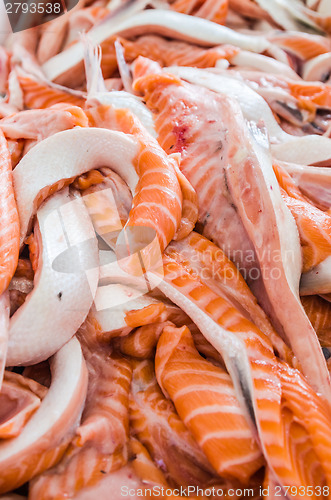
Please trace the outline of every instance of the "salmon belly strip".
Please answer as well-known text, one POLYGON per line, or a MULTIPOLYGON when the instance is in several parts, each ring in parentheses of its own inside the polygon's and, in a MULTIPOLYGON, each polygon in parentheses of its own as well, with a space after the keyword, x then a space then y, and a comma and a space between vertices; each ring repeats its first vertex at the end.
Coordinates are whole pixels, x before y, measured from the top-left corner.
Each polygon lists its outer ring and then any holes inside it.
POLYGON ((0 32, 0 500, 120 500, 124 497, 206 500, 222 496, 242 500, 312 500, 331 497, 331 0, 77 0, 78 4, 63 16, 8 36, 0 32))
POLYGON ((61 499, 70 498, 81 490, 91 487, 99 482, 105 475, 122 467, 126 464, 128 456, 127 444, 128 440, 128 414, 129 392, 132 372, 129 362, 123 358, 111 353, 105 346, 101 346, 97 340, 97 325, 94 320, 90 318, 81 329, 79 336, 89 372, 89 383, 86 403, 82 417, 81 425, 77 428, 74 436, 60 464, 41 475, 33 481, 30 493, 31 499, 48 500, 52 498, 61 499))
POLYGON ((280 185, 283 198, 297 223, 301 241, 301 245, 303 253, 303 272, 307 272, 331 255, 331 218, 329 214, 321 210, 312 204, 301 192, 289 174, 279 165, 274 165, 273 167, 280 185))
POLYGON ((263 465, 263 458, 249 426, 238 403, 230 376, 222 369, 213 365, 201 357, 196 349, 191 335, 187 327, 180 328, 166 327, 158 342, 155 362, 157 378, 162 388, 167 393, 174 403, 179 415, 194 437, 219 475, 230 478, 235 478, 247 484, 252 475, 263 465))
POLYGON ((304 60, 310 59, 322 54, 329 52, 331 48, 330 42, 327 38, 322 36, 303 33, 286 33, 278 32, 280 33, 271 34, 269 39, 275 43, 280 47, 293 53, 304 60))
POLYGON ((317 334, 319 339, 322 346, 326 348, 331 348, 331 306, 330 302, 321 297, 317 295, 313 295, 311 296, 305 296, 301 297, 302 304, 317 334))
POLYGON ((160 464, 166 479, 173 486, 181 486, 196 485, 201 487, 218 477, 204 454, 178 415, 172 403, 165 398, 156 380, 153 361, 149 360, 133 361, 133 371, 132 390, 130 398, 130 424, 131 434, 139 440, 146 448, 156 464, 160 464))
MULTIPOLYGON (((115 344, 122 353, 139 359, 150 359, 154 357, 155 353, 155 348, 165 326, 172 326, 175 324, 170 321, 165 321, 158 323, 152 323, 138 328, 128 335, 120 338, 115 344)), ((205 338, 197 328, 190 320, 185 322, 174 320, 178 327, 189 323, 193 338, 198 351, 208 358, 222 364, 221 356, 205 338)))
POLYGON ((18 71, 18 79, 23 93, 24 103, 27 108, 32 109, 41 109, 48 108, 53 105, 59 103, 66 103, 77 106, 83 107, 85 103, 85 99, 77 94, 65 92, 65 90, 53 88, 46 83, 38 80, 27 74, 22 71, 18 71))
POLYGON ((327 108, 331 108, 331 90, 329 86, 323 83, 315 82, 317 83, 305 82, 301 83, 297 82, 288 81, 288 86, 290 94, 297 99, 301 108, 306 109, 311 112, 315 112, 317 108, 322 107, 327 108))
MULTIPOLYGON (((22 244, 29 229, 34 211, 47 195, 62 188, 63 184, 73 181, 76 176, 91 170, 100 165, 108 165, 127 182, 134 197, 129 219, 124 229, 130 229, 122 232, 122 242, 127 236, 132 237, 129 250, 131 254, 141 250, 146 258, 145 266, 160 256, 160 252, 174 236, 180 224, 182 213, 182 195, 174 164, 179 158, 169 158, 156 141, 147 135, 146 140, 132 134, 92 127, 86 128, 78 127, 55 134, 40 142, 25 155, 14 171, 16 195, 20 206, 21 228, 21 240, 22 244), (45 166, 45 155, 51 150, 55 152, 45 166), (57 154, 58 147, 62 147, 61 159, 57 154), (36 163, 40 175, 36 175, 36 163), (29 176, 30 182, 26 183, 29 176)), ((127 249, 123 243, 122 248, 127 249)))
POLYGON ((142 445, 140 441, 135 438, 130 438, 130 450, 134 457, 132 464, 137 476, 144 480, 148 485, 156 484, 160 484, 168 486, 168 484, 163 473, 154 463, 151 457, 146 448, 142 445))
POLYGON ((300 244, 295 223, 282 198, 272 167, 267 137, 254 123, 246 124, 238 104, 230 98, 187 83, 155 67, 156 63, 140 57, 136 61, 134 67, 134 88, 143 95, 148 107, 153 111, 160 144, 167 151, 181 152, 182 158, 180 168, 198 193, 200 232, 218 244, 245 275, 244 276, 279 334, 289 343, 305 374, 313 386, 331 400, 331 386, 329 373, 315 332, 302 307, 299 298, 299 282, 301 270, 300 244), (303 330, 308 341, 304 344, 300 340, 303 330))
POLYGON ((154 228, 159 238, 161 249, 162 251, 175 235, 180 223, 181 216, 182 194, 175 171, 176 163, 171 157, 165 155, 157 143, 144 129, 134 115, 126 110, 116 110, 116 120, 118 129, 125 133, 129 133, 134 135, 140 143, 141 147, 139 155, 135 161, 136 170, 140 178, 138 186, 139 194, 133 200, 133 210, 135 210, 134 216, 130 217, 129 225, 143 225, 145 212, 149 213, 151 220, 155 220, 154 228))
POLYGON ((133 113, 125 109, 113 109, 109 106, 98 106, 87 111, 91 126, 103 127, 133 135, 137 140, 140 146, 137 156, 133 160, 139 179, 132 205, 129 221, 125 227, 140 226, 148 226, 153 228, 158 236, 161 252, 175 235, 179 227, 182 213, 182 192, 176 174, 177 160, 166 154, 160 147, 157 142, 147 131, 133 113))
POLYGON ((225 180, 223 170, 227 160, 229 144, 229 139, 226 128, 220 120, 220 116, 230 117, 227 103, 221 98, 210 91, 187 84, 175 77, 167 74, 155 74, 155 68, 148 60, 138 57, 134 69, 136 78, 135 89, 143 94, 148 107, 153 111, 159 141, 164 150, 169 153, 181 153, 180 169, 194 187, 198 195, 199 211, 199 217, 198 221, 205 236, 214 241, 219 247, 223 248, 228 256, 242 269, 253 267, 258 265, 254 256, 254 252, 241 221, 233 205, 225 180), (239 247, 241 252, 235 252, 239 247), (250 262, 246 256, 251 256, 250 262), (139 77, 141 73, 146 76, 139 77), (152 70, 153 74, 147 74, 152 70))
MULTIPOLYGON (((116 38, 121 42, 123 49, 126 62, 132 62, 139 56, 147 57, 156 61, 162 66, 178 65, 181 66, 192 66, 205 68, 215 66, 218 60, 229 59, 239 53, 239 49, 234 46, 226 44, 209 48, 203 48, 181 41, 169 40, 153 35, 146 35, 140 37, 133 41, 120 37, 116 38)), ((114 44, 115 38, 113 37, 105 41, 101 45, 102 52, 101 63, 101 67, 104 78, 107 78, 113 75, 117 68, 117 62, 114 44)))
POLYGON ((220 293, 232 303, 246 318, 251 320, 262 331, 269 337, 276 351, 281 358, 292 365, 297 363, 293 356, 293 353, 275 331, 266 315, 262 309, 258 304, 256 298, 251 291, 236 266, 228 259, 223 251, 213 243, 206 238, 193 231, 188 237, 178 242, 172 242, 167 248, 166 253, 181 264, 189 266, 196 273, 205 284, 220 293))
MULTIPOLYGON (((159 492, 154 494, 150 489, 154 486, 162 486, 169 491, 167 491, 167 498, 174 500, 177 498, 183 498, 183 496, 178 494, 178 489, 171 494, 171 489, 163 473, 154 463, 146 448, 135 438, 130 438, 130 450, 132 457, 133 455, 132 466, 133 470, 143 483, 142 490, 144 490, 144 494, 145 498, 156 498, 159 496, 159 492)), ((198 497, 189 496, 192 500, 205 499, 205 495, 201 495, 198 497)))
POLYGON ((279 370, 282 388, 283 409, 286 408, 293 413, 292 421, 302 426, 299 437, 301 433, 301 439, 296 438, 295 445, 298 458, 296 467, 300 467, 299 472, 305 478, 306 484, 313 484, 320 485, 327 484, 330 488, 331 482, 331 452, 329 444, 331 437, 331 429, 330 425, 331 417, 330 407, 312 390, 297 370, 290 368, 283 363, 279 364, 279 370), (302 440, 302 434, 306 434, 306 438, 302 440), (311 467, 308 466, 310 461, 311 467), (305 457, 304 461, 301 460, 305 457))
MULTIPOLYGON (((249 360, 250 368, 246 376, 252 383, 252 403, 261 446, 265 457, 281 484, 298 486, 304 484, 309 484, 300 471, 300 455, 293 456, 292 447, 286 444, 288 438, 282 416, 282 384, 279 369, 279 363, 274 355, 268 340, 257 328, 232 307, 221 297, 202 283, 196 275, 190 273, 170 258, 164 256, 164 273, 165 285, 160 285, 162 291, 184 309, 191 317, 195 317, 195 306, 199 312, 201 320, 200 328, 205 336, 214 346, 218 345, 215 328, 210 324, 207 330, 202 328, 204 315, 211 317, 215 323, 225 328, 229 335, 233 335, 244 343, 249 360)), ((308 387, 299 371, 291 369, 297 378, 308 387)), ((227 363, 226 350, 222 355, 227 363)), ((327 408, 326 404, 322 400, 319 404, 327 408)), ((311 412, 316 404, 311 402, 311 412)), ((250 413, 246 407, 245 417, 250 413)), ((236 387, 236 395, 239 396, 236 387)), ((234 351, 230 354, 234 356, 234 351)))
POLYGON ((0 215, 1 219, 0 230, 0 328, 0 390, 6 361, 8 345, 9 329, 9 319, 10 309, 8 292, 6 292, 18 264, 19 252, 19 217, 13 187, 11 157, 7 141, 1 129, 0 132, 0 215))

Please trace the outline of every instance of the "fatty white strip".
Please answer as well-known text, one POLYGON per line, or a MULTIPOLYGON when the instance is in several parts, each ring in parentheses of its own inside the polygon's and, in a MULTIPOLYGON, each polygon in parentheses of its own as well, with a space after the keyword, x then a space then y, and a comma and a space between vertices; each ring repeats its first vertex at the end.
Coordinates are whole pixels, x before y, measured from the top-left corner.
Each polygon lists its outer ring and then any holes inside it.
MULTIPOLYGON (((127 19, 116 21, 115 17, 107 19, 89 31, 89 38, 94 45, 99 44, 116 34, 124 36, 135 36, 141 34, 154 33, 206 46, 214 46, 224 43, 231 44, 243 49, 260 53, 264 51, 271 45, 266 38, 259 36, 251 36, 239 33, 226 27, 201 18, 187 15, 168 10, 157 9, 140 12, 127 19)), ((49 60, 42 67, 47 79, 54 80, 83 60, 84 56, 84 47, 82 42, 78 42, 49 60)))
POLYGON ((24 303, 11 318, 10 323, 7 362, 7 366, 34 364, 47 359, 59 350, 76 332, 87 316, 95 296, 99 274, 98 243, 88 213, 82 200, 69 194, 68 187, 48 199, 38 211, 35 232, 37 236, 39 252, 38 269, 35 276, 34 288, 24 303))
POLYGON ((307 81, 323 81, 328 78, 331 72, 331 52, 321 54, 309 60, 304 64, 302 72, 302 78, 307 81))
POLYGON ((323 261, 308 272, 302 274, 300 284, 300 295, 327 294, 331 293, 331 255, 323 261))

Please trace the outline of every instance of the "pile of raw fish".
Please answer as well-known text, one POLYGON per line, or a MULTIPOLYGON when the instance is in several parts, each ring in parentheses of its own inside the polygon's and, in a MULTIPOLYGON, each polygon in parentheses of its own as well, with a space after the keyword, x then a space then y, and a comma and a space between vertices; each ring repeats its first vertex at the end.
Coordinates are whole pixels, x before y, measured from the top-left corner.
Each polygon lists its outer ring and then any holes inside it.
POLYGON ((82 0, 64 15, 33 28, 5 36, 0 55, 0 499, 59 500, 120 500, 123 496, 157 498, 162 486, 167 498, 185 497, 188 486, 192 498, 229 496, 237 500, 246 498, 331 499, 331 206, 331 0, 109 0, 82 0))

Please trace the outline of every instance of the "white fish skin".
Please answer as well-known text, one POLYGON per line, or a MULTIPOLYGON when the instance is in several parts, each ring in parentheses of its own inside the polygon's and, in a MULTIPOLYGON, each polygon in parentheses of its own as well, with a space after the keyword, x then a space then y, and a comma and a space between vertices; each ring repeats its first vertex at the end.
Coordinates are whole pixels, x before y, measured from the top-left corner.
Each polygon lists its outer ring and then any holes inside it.
POLYGON ((34 287, 24 303, 11 318, 10 322, 7 361, 7 366, 34 364, 47 359, 59 350, 76 332, 85 319, 93 302, 97 287, 99 272, 98 245, 94 230, 83 201, 79 197, 69 196, 68 187, 48 199, 40 208, 37 213, 36 231, 40 253, 34 287), (56 261, 59 257, 63 259, 65 268, 58 264, 60 270, 56 270, 56 261))
POLYGON ((300 284, 300 295, 328 294, 331 293, 331 257, 327 257, 327 258, 315 267, 309 271, 302 274, 300 284))
POLYGON ((262 119, 267 129, 271 145, 271 151, 274 157, 279 160, 301 164, 311 165, 323 162, 331 161, 331 139, 322 136, 312 135, 308 135, 300 137, 290 135, 283 131, 276 121, 267 103, 256 92, 243 82, 229 76, 210 71, 195 68, 174 66, 165 69, 191 83, 203 86, 216 92, 223 93, 231 97, 236 99, 239 103, 245 119, 257 123, 262 119))
MULTIPOLYGON (((298 232, 294 219, 283 201, 273 169, 266 134, 254 124, 250 124, 250 146, 241 155, 250 161, 233 160, 226 171, 230 191, 245 228, 254 246, 261 270, 261 282, 264 286, 266 295, 272 307, 272 315, 279 321, 295 355, 301 364, 302 371, 313 388, 324 396, 327 400, 331 402, 331 381, 323 354, 316 334, 301 304, 299 297, 299 282, 301 274, 301 250, 298 232)), ((244 135, 239 136, 243 148, 247 147, 249 143, 244 143, 244 135)), ((266 297, 262 295, 258 299, 263 303, 266 297)))
POLYGON ((104 129, 92 128, 76 128, 71 130, 60 132, 42 141, 29 151, 19 163, 13 171, 13 182, 20 219, 20 242, 22 246, 30 226, 32 217, 36 213, 38 196, 42 190, 63 180, 78 176, 94 168, 109 166, 127 183, 133 193, 138 181, 138 177, 132 162, 138 151, 139 147, 138 142, 130 136, 122 133, 104 129))
MULTIPOLYGON (((271 45, 265 37, 244 35, 233 30, 204 19, 175 12, 169 10, 153 9, 140 12, 127 19, 116 21, 115 17, 107 19, 89 31, 89 37, 94 45, 99 44, 111 36, 117 34, 125 36, 131 36, 151 32, 206 46, 212 46, 224 43, 232 44, 240 48, 260 53, 267 49, 271 45)), ((48 79, 54 80, 84 59, 84 45, 79 42, 53 57, 42 66, 43 71, 48 79)))
POLYGON ((317 8, 317 12, 321 15, 326 17, 331 16, 331 5, 329 0, 321 0, 317 8))
POLYGON ((75 429, 79 422, 86 396, 88 376, 86 366, 78 340, 74 338, 58 351, 50 361, 52 380, 51 385, 39 408, 27 423, 19 436, 13 439, 0 442, 0 464, 1 468, 0 487, 0 493, 4 493, 17 487, 56 463, 61 458, 55 450, 58 446, 73 435, 75 429), (48 460, 46 464, 40 457, 48 450, 54 450, 53 462, 48 460), (36 464, 36 466, 30 469, 30 464, 36 464))
POLYGON ((321 54, 311 59, 304 64, 302 72, 302 78, 307 81, 325 81, 329 77, 331 70, 331 52, 321 54))
POLYGON ((322 31, 320 27, 307 15, 308 13, 307 9, 297 0, 292 0, 289 2, 286 0, 256 0, 259 5, 274 19, 276 23, 282 26, 285 30, 304 31, 309 29, 314 32, 321 33, 322 31))
POLYGON ((107 333, 107 335, 116 334, 122 336, 126 335, 133 329, 127 325, 125 319, 126 313, 133 310, 136 311, 151 305, 161 303, 157 299, 144 295, 141 291, 119 283, 115 283, 98 287, 97 293, 95 299, 95 304, 92 309, 93 315, 97 321, 102 333, 107 333))
POLYGON ((276 60, 270 57, 243 50, 242 50, 231 58, 231 63, 237 66, 248 68, 253 68, 265 72, 273 74, 279 74, 294 79, 299 79, 299 77, 295 71, 286 64, 276 60))
POLYGON ((325 209, 331 208, 331 169, 327 167, 320 167, 301 165, 285 162, 280 162, 281 166, 289 173, 299 188, 318 205, 320 205, 325 209))
POLYGON ((141 500, 141 491, 150 486, 143 482, 136 474, 132 465, 125 465, 125 466, 117 470, 106 475, 103 479, 93 486, 82 490, 75 495, 75 500, 89 500, 93 499, 112 500, 121 500, 123 497, 123 486, 128 487, 128 491, 134 495, 130 495, 130 500, 141 500))

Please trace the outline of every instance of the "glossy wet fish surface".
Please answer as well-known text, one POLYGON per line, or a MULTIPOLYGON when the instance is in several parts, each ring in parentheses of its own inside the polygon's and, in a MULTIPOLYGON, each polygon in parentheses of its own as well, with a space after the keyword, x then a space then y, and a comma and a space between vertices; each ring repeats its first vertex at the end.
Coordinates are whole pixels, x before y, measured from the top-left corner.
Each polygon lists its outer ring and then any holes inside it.
POLYGON ((11 34, 9 24, 0 44, 0 500, 120 500, 124 498, 217 498, 286 500, 331 498, 331 3, 327 0, 80 0, 75 8, 28 30, 11 34))

